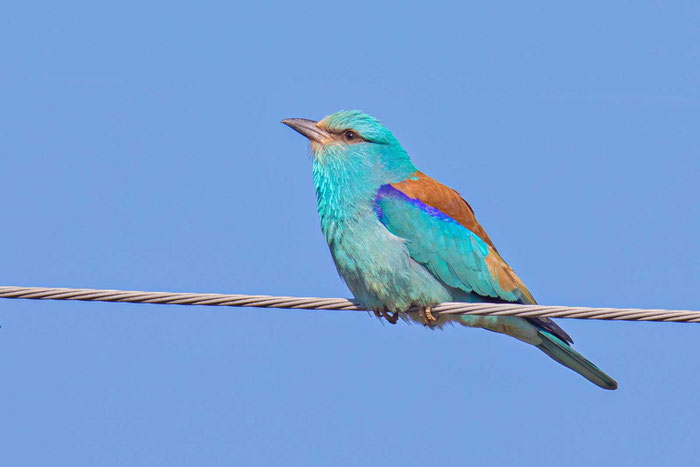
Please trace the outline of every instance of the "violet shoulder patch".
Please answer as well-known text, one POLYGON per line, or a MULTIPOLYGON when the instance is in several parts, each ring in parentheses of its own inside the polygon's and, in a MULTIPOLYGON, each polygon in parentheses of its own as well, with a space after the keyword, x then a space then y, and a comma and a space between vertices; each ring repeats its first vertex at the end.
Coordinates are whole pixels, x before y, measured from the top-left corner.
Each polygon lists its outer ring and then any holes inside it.
POLYGON ((381 186, 377 193, 375 200, 374 207, 375 212, 382 223, 385 223, 384 213, 381 206, 381 201, 388 198, 392 199, 400 200, 418 208, 432 217, 444 221, 461 225, 456 220, 434 207, 430 206, 415 198, 411 198, 401 191, 389 184, 381 186))

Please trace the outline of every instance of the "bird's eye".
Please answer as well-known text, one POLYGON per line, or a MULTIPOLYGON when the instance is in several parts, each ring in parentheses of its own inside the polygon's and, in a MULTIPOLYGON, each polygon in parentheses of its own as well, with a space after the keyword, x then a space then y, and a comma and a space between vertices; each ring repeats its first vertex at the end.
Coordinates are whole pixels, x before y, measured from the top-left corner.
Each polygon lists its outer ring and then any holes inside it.
POLYGON ((358 136, 354 131, 350 130, 346 130, 344 134, 344 139, 349 142, 353 142, 357 140, 358 138, 358 136))

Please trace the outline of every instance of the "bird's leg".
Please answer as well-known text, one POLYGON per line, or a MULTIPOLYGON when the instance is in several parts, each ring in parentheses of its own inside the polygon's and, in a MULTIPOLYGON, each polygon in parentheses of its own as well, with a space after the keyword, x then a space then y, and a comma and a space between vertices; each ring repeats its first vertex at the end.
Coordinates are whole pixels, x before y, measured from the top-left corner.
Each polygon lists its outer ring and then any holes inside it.
POLYGON ((433 327, 438 320, 438 319, 433 316, 431 312, 431 308, 432 307, 428 306, 421 309, 421 317, 425 326, 433 327))
POLYGON ((382 311, 373 310, 374 314, 379 318, 383 317, 384 318, 391 324, 396 324, 398 320, 399 316, 399 312, 398 311, 393 313, 393 314, 390 313, 385 310, 380 310, 382 311))

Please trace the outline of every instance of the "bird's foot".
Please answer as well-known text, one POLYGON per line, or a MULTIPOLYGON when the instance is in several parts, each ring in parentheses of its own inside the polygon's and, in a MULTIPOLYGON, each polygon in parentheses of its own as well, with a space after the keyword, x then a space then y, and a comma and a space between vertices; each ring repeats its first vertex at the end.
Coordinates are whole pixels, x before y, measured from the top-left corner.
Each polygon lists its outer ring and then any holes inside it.
POLYGON ((438 318, 434 317, 431 312, 431 307, 428 306, 421 309, 421 317, 424 325, 430 327, 434 327, 438 320, 438 318))
POLYGON ((387 320, 390 324, 396 324, 398 320, 399 316, 399 312, 398 311, 393 313, 393 314, 390 313, 385 310, 377 311, 375 309, 374 313, 378 318, 382 318, 382 317, 387 320))

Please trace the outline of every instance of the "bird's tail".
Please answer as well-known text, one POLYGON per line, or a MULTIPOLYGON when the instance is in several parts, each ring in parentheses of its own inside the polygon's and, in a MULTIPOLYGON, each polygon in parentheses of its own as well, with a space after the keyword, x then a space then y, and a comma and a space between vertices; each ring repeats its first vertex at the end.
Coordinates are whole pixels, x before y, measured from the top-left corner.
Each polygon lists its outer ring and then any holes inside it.
POLYGON ((549 332, 538 327, 537 332, 543 342, 536 346, 554 360, 578 373, 601 388, 609 390, 614 390, 618 387, 617 382, 580 354, 562 340, 549 332))

